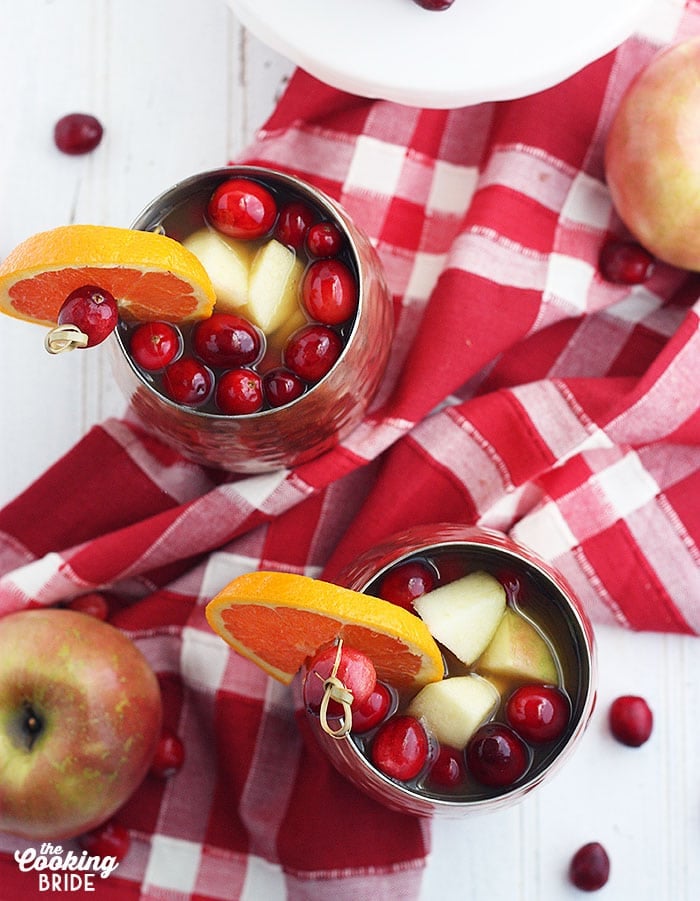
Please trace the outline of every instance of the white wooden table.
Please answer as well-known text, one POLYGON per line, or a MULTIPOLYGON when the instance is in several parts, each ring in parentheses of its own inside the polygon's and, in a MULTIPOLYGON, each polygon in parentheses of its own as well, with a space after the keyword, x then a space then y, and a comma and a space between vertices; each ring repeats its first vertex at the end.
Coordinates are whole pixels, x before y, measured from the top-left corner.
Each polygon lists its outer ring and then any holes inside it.
MULTIPOLYGON (((0 0, 0 257, 32 232, 75 221, 127 226, 149 199, 179 178, 226 162, 241 152, 270 111, 292 66, 243 31, 224 0, 0 0), (54 121, 71 110, 95 113, 106 126, 100 150, 86 157, 63 157, 52 144, 54 121)), ((569 857, 581 844, 594 839, 606 845, 612 860, 611 882, 595 897, 641 901, 689 901, 700 897, 700 640, 672 636, 637 635, 602 627, 598 632, 600 656, 599 704, 583 743, 566 769, 516 809, 463 822, 434 825, 434 848, 423 881, 424 899, 487 901, 555 901, 583 896, 565 881, 569 857), (606 723, 608 705, 620 693, 644 694, 654 709, 656 722, 653 738, 641 749, 627 749, 611 740, 606 723)), ((0 325, 0 371, 3 377, 0 411, 0 504, 13 498, 97 422, 122 412, 125 405, 111 378, 106 351, 49 356, 42 350, 43 329, 4 317, 0 325)))

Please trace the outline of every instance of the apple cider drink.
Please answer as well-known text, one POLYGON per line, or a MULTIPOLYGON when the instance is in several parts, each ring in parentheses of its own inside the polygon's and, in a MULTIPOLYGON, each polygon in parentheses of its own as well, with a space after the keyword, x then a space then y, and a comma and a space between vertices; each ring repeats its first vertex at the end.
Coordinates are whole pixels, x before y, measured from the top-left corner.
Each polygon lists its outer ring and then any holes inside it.
POLYGON ((316 734, 338 769, 388 805, 411 813, 459 815, 467 810, 488 809, 521 796, 566 756, 588 720, 594 697, 593 639, 588 621, 559 577, 531 553, 499 535, 485 530, 446 526, 429 533, 418 529, 364 558, 345 575, 344 584, 406 608, 422 619, 443 653, 445 678, 405 692, 378 680, 371 694, 345 711, 327 705, 322 723, 312 665, 304 685, 305 702, 316 734), (345 735, 343 715, 351 728, 345 735))

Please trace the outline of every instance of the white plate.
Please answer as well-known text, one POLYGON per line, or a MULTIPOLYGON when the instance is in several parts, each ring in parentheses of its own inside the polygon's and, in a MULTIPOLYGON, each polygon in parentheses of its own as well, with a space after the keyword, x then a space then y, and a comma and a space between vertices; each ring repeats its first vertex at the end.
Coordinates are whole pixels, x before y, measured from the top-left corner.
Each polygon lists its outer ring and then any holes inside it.
POLYGON ((227 0, 240 22, 262 41, 322 81, 352 93, 421 107, 446 108, 524 96, 554 85, 617 46, 630 35, 648 7, 651 0, 454 0, 453 6, 442 12, 425 11, 411 0, 227 0))

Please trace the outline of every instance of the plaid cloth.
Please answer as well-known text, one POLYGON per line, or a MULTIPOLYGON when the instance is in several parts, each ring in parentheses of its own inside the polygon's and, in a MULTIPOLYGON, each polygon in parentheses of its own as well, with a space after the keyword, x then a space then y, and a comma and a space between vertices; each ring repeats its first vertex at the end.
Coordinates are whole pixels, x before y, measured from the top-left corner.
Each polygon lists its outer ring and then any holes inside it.
MULTIPOLYGON (((54 603, 98 587, 110 598, 111 621, 136 640, 162 681, 166 721, 182 737, 188 754, 183 769, 166 783, 149 778, 117 816, 131 831, 132 849, 117 871, 97 887, 99 898, 188 899, 416 898, 430 841, 430 823, 382 809, 339 778, 305 736, 297 696, 233 653, 206 626, 202 610, 208 599, 235 575, 261 567, 334 577, 357 553, 406 525, 435 521, 478 523, 507 531, 556 565, 572 583, 594 620, 644 630, 700 632, 698 541, 700 530, 700 419, 698 411, 700 277, 661 264, 647 285, 630 288, 604 283, 597 271, 597 256, 606 236, 625 234, 605 188, 602 158, 605 135, 623 90, 659 46, 700 32, 700 3, 660 2, 646 29, 557 87, 523 99, 454 110, 424 110, 360 98, 326 87, 299 70, 245 159, 295 172, 336 197, 373 239, 385 266, 395 305, 396 335, 388 372, 368 417, 343 445, 294 471, 240 478, 196 467, 150 437, 129 417, 98 426, 0 515, 0 612, 54 603)), ((35 875, 20 873, 11 853, 26 843, 0 836, 0 896, 33 898, 35 875)))

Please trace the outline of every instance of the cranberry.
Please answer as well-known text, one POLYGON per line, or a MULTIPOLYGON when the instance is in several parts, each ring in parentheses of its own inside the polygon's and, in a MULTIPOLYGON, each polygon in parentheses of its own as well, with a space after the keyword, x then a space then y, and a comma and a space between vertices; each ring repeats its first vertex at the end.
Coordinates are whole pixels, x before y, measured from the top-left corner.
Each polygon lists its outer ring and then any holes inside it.
POLYGON ((241 368, 226 371, 220 378, 216 388, 216 403, 221 412, 228 415, 245 415, 257 412, 263 407, 264 399, 262 379, 258 373, 253 370, 245 368, 241 368))
POLYGON ((650 737, 653 726, 653 714, 646 700, 642 697, 629 695, 618 697, 612 704, 609 711, 609 723, 612 734, 620 742, 631 747, 638 747, 645 743, 650 737))
POLYGON ((180 770, 184 762, 185 753, 183 743, 176 734, 168 729, 164 729, 158 743, 148 773, 158 778, 168 778, 180 770))
POLYGON ((214 380, 211 371, 203 364, 191 357, 181 357, 165 369, 163 378, 165 390, 169 397, 178 403, 188 406, 199 406, 206 402, 210 396, 214 380))
POLYGON ((331 329, 322 325, 311 324, 295 332, 289 340, 284 351, 284 361, 287 367, 303 379, 309 382, 317 382, 330 371, 340 355, 343 348, 343 342, 339 335, 331 329))
POLYGON ((71 113, 60 118, 54 128, 54 141, 59 150, 66 154, 73 155, 80 155, 90 152, 98 146, 103 136, 103 128, 99 120, 91 114, 71 113))
POLYGON ((75 325, 87 338, 86 346, 90 347, 99 344, 109 336, 116 326, 118 321, 118 311, 116 302, 111 293, 99 287, 92 285, 86 285, 76 289, 70 293, 60 308, 57 321, 59 325, 75 325))
POLYGON ((108 618, 109 610, 107 602, 104 596, 96 592, 91 592, 72 599, 66 606, 70 609, 81 612, 103 621, 108 618))
POLYGON ((297 251, 303 247, 308 232, 315 219, 314 211, 304 203, 298 202, 289 202, 281 207, 274 234, 277 240, 297 251))
POLYGON ((435 759, 430 767, 427 780, 430 785, 437 788, 453 789, 459 786, 465 779, 464 757, 462 752, 449 746, 441 746, 435 759))
POLYGON ((312 226, 308 231, 306 238, 306 247, 310 254, 316 257, 329 257, 336 256, 341 250, 343 238, 340 230, 333 222, 321 222, 312 226))
POLYGON ((87 851, 89 855, 101 858, 114 857, 118 862, 124 859, 130 847, 130 834, 125 827, 113 820, 109 821, 82 835, 79 840, 81 847, 87 851))
POLYGON ((609 879, 610 867, 609 857, 603 846, 597 842, 591 842, 582 846, 574 855, 571 861, 569 871, 569 878, 573 885, 584 891, 596 891, 605 885, 609 879))
POLYGON ((372 764, 383 773, 392 778, 403 781, 409 780, 417 776, 425 766, 429 752, 429 740, 424 728, 418 719, 409 715, 398 715, 388 720, 380 727, 373 740, 370 752, 372 764))
POLYGON ((425 564, 418 561, 409 561, 395 567, 383 577, 379 590, 380 597, 413 612, 413 600, 432 590, 436 584, 436 577, 434 571, 425 564))
POLYGON ((649 279, 653 273, 655 266, 655 259, 649 252, 636 242, 620 240, 608 240, 602 248, 599 259, 599 267, 602 277, 611 283, 630 285, 643 283, 649 279))
POLYGON ((311 264, 305 273, 302 283, 302 297, 305 308, 311 317, 319 322, 329 325, 337 325, 346 321, 355 313, 358 301, 358 291, 356 279, 348 267, 341 261, 336 259, 328 260, 322 259, 311 264))
POLYGON ((559 738, 568 724, 570 713, 570 704, 565 694, 554 686, 532 684, 519 687, 510 696, 506 705, 506 717, 508 722, 525 740, 535 743, 543 743, 559 738))
POLYGON ((521 739, 508 726, 498 723, 487 723, 476 731, 467 745, 466 757, 468 769, 479 782, 485 785, 499 787, 511 785, 525 773, 529 764, 528 749, 521 739))
POLYGON ((172 325, 167 322, 143 322, 134 329, 130 337, 130 351, 135 362, 143 369, 149 371, 156 371, 164 368, 174 361, 182 346, 180 332, 172 325))
POLYGON ((280 367, 267 372, 263 378, 263 386, 266 398, 271 407, 278 407, 291 402, 303 394, 304 390, 304 383, 296 374, 283 367, 280 367))
POLYGON ((383 721, 388 714, 393 702, 392 693, 384 683, 377 682, 373 691, 365 701, 357 707, 353 706, 352 729, 353 733, 362 734, 368 732, 383 721))
MULTIPOLYGON (((340 650, 340 657, 336 677, 352 695, 351 707, 354 723, 354 711, 368 700, 376 686, 376 672, 371 660, 363 652, 344 644, 340 650)), ((325 691, 325 682, 331 676, 338 653, 338 645, 334 644, 319 651, 308 664, 303 693, 306 706, 315 713, 319 712, 325 691)), ((342 704, 330 700, 328 707, 328 713, 333 716, 340 716, 343 712, 342 704)))
POLYGON ((253 363, 259 358, 262 348, 262 338, 257 329, 247 319, 228 313, 215 313, 196 325, 193 334, 193 345, 195 353, 207 364, 218 367, 238 367, 253 363))
POLYGON ((272 229, 277 215, 277 205, 274 197, 269 190, 258 182, 245 178, 232 178, 222 183, 214 192, 208 203, 207 210, 208 217, 217 230, 229 236, 240 239, 253 239, 263 236, 272 229))
POLYGON ((427 10, 434 11, 440 11, 448 9, 453 4, 454 0, 413 0, 416 4, 427 10))

